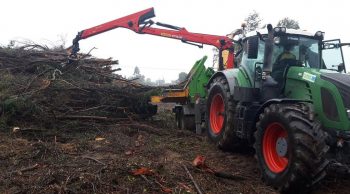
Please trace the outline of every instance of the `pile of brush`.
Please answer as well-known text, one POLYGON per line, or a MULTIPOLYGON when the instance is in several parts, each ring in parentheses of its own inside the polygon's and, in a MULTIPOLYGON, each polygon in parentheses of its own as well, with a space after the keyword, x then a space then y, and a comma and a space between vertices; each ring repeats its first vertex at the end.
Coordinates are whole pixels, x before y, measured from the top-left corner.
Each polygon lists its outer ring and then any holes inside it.
POLYGON ((39 124, 47 126, 51 126, 56 122, 64 120, 87 121, 115 121, 139 119, 151 116, 156 113, 156 107, 149 104, 149 97, 156 89, 138 84, 124 78, 115 72, 120 70, 117 60, 95 58, 88 54, 80 54, 76 59, 68 59, 69 53, 62 47, 51 49, 44 46, 32 44, 27 45, 17 46, 0 47, 0 125, 11 126, 28 125, 39 124))

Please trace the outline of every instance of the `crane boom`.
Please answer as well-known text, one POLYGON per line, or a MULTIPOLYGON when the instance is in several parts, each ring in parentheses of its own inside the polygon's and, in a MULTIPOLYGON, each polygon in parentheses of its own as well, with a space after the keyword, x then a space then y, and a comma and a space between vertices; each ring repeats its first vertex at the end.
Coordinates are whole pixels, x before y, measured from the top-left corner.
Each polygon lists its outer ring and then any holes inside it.
POLYGON ((77 35, 73 41, 71 56, 76 58, 76 55, 79 50, 79 40, 88 38, 102 33, 116 28, 126 28, 140 34, 147 34, 169 38, 178 39, 185 43, 195 45, 201 48, 203 44, 211 45, 219 49, 219 70, 223 70, 225 65, 227 69, 228 68, 234 68, 234 49, 232 40, 225 36, 221 36, 189 32, 184 28, 174 26, 157 22, 158 23, 154 23, 150 18, 155 17, 154 11, 153 7, 145 10, 119 18, 103 24, 90 28, 80 31, 77 35), (224 64, 222 57, 222 51, 227 50, 229 54, 228 55, 227 63, 224 64), (150 26, 155 25, 154 24, 164 28, 155 28, 150 26), (195 44, 200 43, 201 45, 195 44))

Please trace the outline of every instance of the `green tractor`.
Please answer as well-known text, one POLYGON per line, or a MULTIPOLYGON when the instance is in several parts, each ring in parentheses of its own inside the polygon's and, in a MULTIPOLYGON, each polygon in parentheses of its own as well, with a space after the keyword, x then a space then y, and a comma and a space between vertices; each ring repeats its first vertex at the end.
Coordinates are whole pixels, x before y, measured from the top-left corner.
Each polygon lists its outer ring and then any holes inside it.
POLYGON ((323 41, 324 33, 319 31, 314 34, 280 27, 273 28, 269 24, 266 32, 255 32, 248 34, 236 41, 242 47, 236 52, 235 63, 237 68, 218 71, 211 77, 207 85, 206 110, 205 118, 208 137, 221 149, 238 150, 253 145, 264 182, 282 192, 298 193, 309 191, 326 176, 327 171, 332 165, 347 170, 347 165, 350 161, 350 75, 346 74, 343 56, 341 47, 348 44, 341 43, 340 40, 323 41))

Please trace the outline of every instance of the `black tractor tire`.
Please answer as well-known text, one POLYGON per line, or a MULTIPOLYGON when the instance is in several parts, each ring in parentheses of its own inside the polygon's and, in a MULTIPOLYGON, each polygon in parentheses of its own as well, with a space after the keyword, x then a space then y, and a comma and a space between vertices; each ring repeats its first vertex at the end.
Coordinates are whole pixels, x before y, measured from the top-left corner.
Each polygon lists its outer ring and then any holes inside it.
POLYGON ((207 133, 210 140, 215 143, 217 147, 223 150, 232 151, 236 150, 237 148, 241 146, 241 141, 236 135, 234 131, 234 116, 235 104, 228 85, 227 81, 224 77, 220 76, 215 78, 210 85, 207 101, 207 110, 206 119, 207 133))
POLYGON ((257 130, 255 133, 255 142, 254 146, 257 158, 262 175, 262 179, 269 185, 273 187, 282 193, 309 193, 316 184, 326 176, 326 169, 329 163, 325 156, 329 148, 326 142, 327 135, 322 128, 320 123, 314 120, 313 109, 305 104, 272 104, 264 109, 264 112, 260 114, 259 119, 256 125, 257 130))

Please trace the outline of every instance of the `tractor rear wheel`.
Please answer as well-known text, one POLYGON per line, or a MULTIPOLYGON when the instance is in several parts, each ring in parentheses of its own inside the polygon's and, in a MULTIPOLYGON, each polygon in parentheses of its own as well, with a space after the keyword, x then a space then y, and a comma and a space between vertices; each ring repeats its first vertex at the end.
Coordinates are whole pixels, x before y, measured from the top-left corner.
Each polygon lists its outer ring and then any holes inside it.
POLYGON ((323 131, 319 122, 313 120, 312 112, 310 107, 303 104, 273 104, 266 108, 259 118, 260 119, 256 126, 257 130, 254 137, 256 141, 254 145, 256 152, 256 156, 262 173, 262 177, 265 182, 281 192, 288 193, 305 193, 310 191, 312 187, 322 179, 326 174, 325 170, 328 164, 325 155, 328 150, 328 147, 325 142, 327 134, 323 131))
POLYGON ((207 131, 209 139, 215 143, 220 149, 227 150, 233 150, 242 144, 239 139, 234 132, 234 115, 235 105, 232 97, 230 94, 229 86, 226 79, 220 76, 216 78, 215 77, 210 86, 207 102, 207 112, 206 117, 207 127, 207 131))

